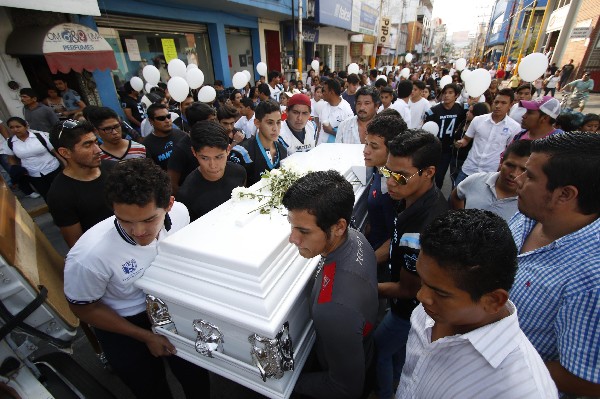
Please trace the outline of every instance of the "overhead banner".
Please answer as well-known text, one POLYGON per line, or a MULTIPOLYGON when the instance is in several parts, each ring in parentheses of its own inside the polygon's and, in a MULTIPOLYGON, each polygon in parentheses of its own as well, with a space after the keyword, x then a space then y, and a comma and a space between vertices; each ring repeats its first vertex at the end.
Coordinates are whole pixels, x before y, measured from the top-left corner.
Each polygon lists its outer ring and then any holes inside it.
POLYGON ((342 28, 348 30, 352 30, 352 16, 353 0, 317 0, 318 14, 319 23, 342 28))
POLYGON ((20 8, 43 11, 62 13, 86 15, 97 16, 101 15, 98 5, 97 0, 64 0, 56 1, 34 0, 0 0, 0 6, 20 8))
POLYGON ((379 45, 387 48, 391 47, 391 22, 389 17, 381 17, 381 20, 379 30, 379 45))
POLYGON ((378 10, 372 7, 365 3, 361 3, 360 26, 361 32, 366 33, 371 33, 375 31, 376 22, 379 15, 378 10))

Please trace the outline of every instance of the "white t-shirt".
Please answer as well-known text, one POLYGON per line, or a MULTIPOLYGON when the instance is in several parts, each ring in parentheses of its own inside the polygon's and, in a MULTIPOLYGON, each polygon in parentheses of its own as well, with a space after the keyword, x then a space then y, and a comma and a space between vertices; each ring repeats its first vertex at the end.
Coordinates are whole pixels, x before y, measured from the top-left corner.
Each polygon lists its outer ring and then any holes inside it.
POLYGON ((51 154, 38 139, 34 133, 40 134, 45 141, 47 148, 51 150, 54 149, 49 139, 49 133, 33 130, 29 130, 29 135, 24 142, 15 136, 10 138, 13 147, 12 151, 8 145, 8 141, 3 139, 0 154, 15 156, 19 158, 21 162, 21 166, 25 168, 30 176, 34 177, 38 177, 49 174, 59 168, 60 164, 56 157, 51 154))
POLYGON ((234 127, 243 131, 245 135, 246 138, 249 138, 255 135, 257 131, 257 128, 254 122, 255 120, 255 115, 253 112, 253 116, 249 119, 248 119, 244 116, 238 119, 239 120, 235 123, 234 127))
POLYGON ((324 100, 315 101, 312 97, 311 100, 311 116, 314 117, 318 117, 320 108, 325 102, 324 100))
POLYGON ((402 99, 398 99, 389 106, 394 109, 400 113, 400 115, 408 126, 410 126, 412 122, 411 115, 411 111, 408 104, 402 99))
MULTIPOLYGON (((333 106, 325 101, 319 108, 319 122, 321 125, 325 122, 329 122, 332 128, 336 129, 340 124, 344 120, 354 116, 353 112, 350 105, 347 101, 340 97, 340 102, 337 106, 333 106)), ((321 130, 317 144, 329 142, 335 142, 335 136, 324 132, 321 127, 321 130)))
POLYGON ((315 123, 309 120, 305 126, 305 138, 303 143, 298 140, 291 131, 286 121, 282 122, 279 139, 283 141, 284 147, 286 147, 288 156, 296 152, 307 152, 316 146, 316 129, 314 124, 315 123))
POLYGON ((276 87, 274 88, 269 85, 268 84, 270 91, 270 97, 276 101, 279 102, 279 98, 281 94, 282 91, 278 85, 274 86, 276 87))
POLYGON ((415 129, 420 128, 423 124, 423 120, 425 112, 430 108, 429 101, 424 98, 420 98, 415 104, 410 99, 408 105, 411 112, 411 124, 407 126, 411 129, 415 129))
POLYGON ((165 238, 189 224, 190 219, 187 207, 176 201, 168 215, 171 221, 171 227, 168 232, 164 227, 160 232, 158 238, 148 245, 144 246, 137 245, 119 225, 114 216, 108 218, 94 226, 84 233, 67 255, 64 273, 64 292, 69 302, 76 304, 89 304, 99 300, 114 310, 122 317, 135 315, 145 311, 145 293, 134 285, 134 282, 141 277, 157 255, 159 242, 165 238))
POLYGON ((527 110, 523 107, 520 107, 520 102, 518 102, 512 106, 509 112, 509 117, 510 117, 518 123, 520 124, 522 123, 522 119, 527 110))

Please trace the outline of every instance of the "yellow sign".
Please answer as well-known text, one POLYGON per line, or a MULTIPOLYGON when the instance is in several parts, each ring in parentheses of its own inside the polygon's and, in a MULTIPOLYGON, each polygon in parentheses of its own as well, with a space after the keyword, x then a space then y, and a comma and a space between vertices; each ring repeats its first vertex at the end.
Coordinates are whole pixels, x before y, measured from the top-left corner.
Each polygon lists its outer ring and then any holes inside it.
POLYGON ((163 50, 166 62, 168 63, 173 59, 178 58, 177 52, 174 39, 170 38, 161 38, 163 50))

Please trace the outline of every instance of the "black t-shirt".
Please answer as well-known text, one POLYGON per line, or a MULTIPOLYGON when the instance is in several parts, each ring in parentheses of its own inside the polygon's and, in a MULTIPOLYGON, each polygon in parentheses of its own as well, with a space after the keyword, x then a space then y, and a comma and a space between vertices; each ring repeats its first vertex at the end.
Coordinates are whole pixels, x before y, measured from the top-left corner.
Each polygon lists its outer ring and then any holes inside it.
POLYGON ((65 227, 80 223, 83 233, 87 230, 99 222, 113 215, 113 211, 108 206, 105 202, 104 189, 104 185, 110 172, 114 166, 116 162, 108 161, 102 161, 100 168, 101 172, 100 176, 94 180, 90 181, 82 181, 76 180, 61 173, 54 179, 47 196, 47 203, 55 224, 59 227, 65 227))
POLYGON ((173 129, 169 135, 164 137, 161 137, 151 134, 144 139, 143 143, 146 148, 146 156, 151 159, 166 172, 168 163, 174 148, 179 141, 186 137, 186 134, 177 129, 173 129))
MULTIPOLYGON (((448 210, 448 204, 442 193, 434 184, 432 188, 418 199, 407 209, 403 202, 394 223, 394 228, 390 244, 390 261, 391 281, 395 282, 399 281, 401 268, 416 275, 416 263, 420 250, 420 234, 424 229, 434 218, 448 210)), ((416 298, 391 298, 391 311, 400 317, 409 320, 412 312, 419 303, 416 298)))
POLYGON ((183 184, 187 176, 199 166, 197 159, 194 156, 191 149, 192 145, 190 137, 186 134, 174 147, 171 155, 168 161, 168 169, 180 173, 179 185, 183 184))
POLYGON ((137 121, 141 123, 145 116, 145 113, 141 103, 129 96, 124 96, 122 99, 122 108, 127 110, 127 108, 131 109, 132 115, 137 121))
POLYGON ((229 162, 227 162, 223 177, 217 181, 209 181, 204 178, 198 169, 189 174, 180 188, 177 194, 177 200, 186 205, 190 214, 191 221, 196 220, 228 200, 231 196, 232 190, 236 187, 243 187, 246 180, 246 172, 243 166, 229 162))
POLYGON ((236 146, 234 149, 241 147, 241 150, 246 150, 240 153, 244 161, 250 161, 245 165, 247 172, 247 186, 250 186, 259 181, 262 173, 280 167, 280 161, 287 157, 287 151, 284 146, 278 139, 275 143, 277 153, 273 158, 274 160, 270 166, 259 146, 257 137, 258 134, 246 140, 244 140, 240 146, 236 146))
POLYGON ((453 144, 454 140, 460 139, 459 127, 462 125, 466 118, 466 113, 468 109, 468 104, 455 103, 452 108, 448 110, 441 104, 439 104, 426 111, 425 116, 425 122, 433 121, 438 125, 439 129, 438 138, 441 140, 443 153, 451 153, 454 146, 453 144))
POLYGON ((346 91, 345 90, 342 94, 342 98, 348 102, 349 103, 354 114, 356 115, 356 97, 355 95, 351 95, 346 91))

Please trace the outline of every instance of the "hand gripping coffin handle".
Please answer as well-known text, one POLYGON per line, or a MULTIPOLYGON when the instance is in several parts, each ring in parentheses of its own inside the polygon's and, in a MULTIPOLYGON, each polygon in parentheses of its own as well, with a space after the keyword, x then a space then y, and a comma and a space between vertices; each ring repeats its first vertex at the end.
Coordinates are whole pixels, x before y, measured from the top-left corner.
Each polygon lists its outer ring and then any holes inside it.
POLYGON ((294 370, 294 358, 292 338, 289 333, 289 323, 285 322, 275 338, 268 338, 255 334, 251 335, 248 339, 251 344, 251 354, 253 361, 265 383, 267 378, 281 379, 286 371, 290 371, 294 370))
POLYGON ((218 327, 201 319, 197 319, 193 321, 194 330, 197 332, 197 337, 195 343, 195 349, 200 354, 207 357, 213 357, 211 352, 216 351, 223 353, 223 341, 224 343, 223 335, 218 327))
POLYGON ((173 322, 169 313, 167 305, 159 298, 152 295, 146 295, 146 309, 148 316, 152 322, 153 327, 161 327, 177 335, 177 330, 174 322, 173 322))

